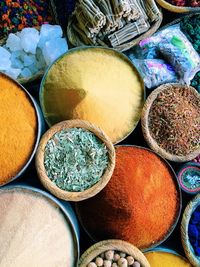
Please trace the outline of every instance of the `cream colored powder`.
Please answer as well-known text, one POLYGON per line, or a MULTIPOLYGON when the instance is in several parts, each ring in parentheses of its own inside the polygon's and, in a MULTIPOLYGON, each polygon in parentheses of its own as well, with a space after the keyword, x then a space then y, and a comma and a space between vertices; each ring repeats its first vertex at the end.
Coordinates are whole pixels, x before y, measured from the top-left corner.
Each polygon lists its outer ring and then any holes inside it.
POLYGON ((15 189, 11 190, 1 190, 0 193, 0 266, 3 267, 75 267, 74 259, 75 257, 74 253, 73 240, 70 228, 64 216, 53 202, 51 202, 45 197, 38 193, 23 189, 15 189))
POLYGON ((71 52, 63 57, 52 66, 44 79, 43 86, 41 93, 41 105, 47 122, 51 125, 66 119, 82 119, 90 121, 103 129, 114 143, 118 142, 129 134, 135 127, 140 117, 143 104, 144 93, 142 85, 138 75, 131 63, 115 51, 101 48, 89 48, 71 52))

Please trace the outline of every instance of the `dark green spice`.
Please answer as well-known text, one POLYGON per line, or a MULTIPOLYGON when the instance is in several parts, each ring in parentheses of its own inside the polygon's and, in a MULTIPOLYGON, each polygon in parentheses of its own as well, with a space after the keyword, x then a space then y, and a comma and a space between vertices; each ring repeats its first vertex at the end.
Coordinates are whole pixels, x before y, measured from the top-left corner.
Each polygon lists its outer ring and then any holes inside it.
POLYGON ((197 88, 197 90, 200 94, 200 70, 195 76, 191 82, 191 86, 193 86, 196 90, 197 88))
POLYGON ((200 98, 197 97, 191 89, 182 87, 172 87, 164 90, 159 94, 153 103, 150 109, 149 116, 149 126, 151 135, 156 141, 160 146, 168 152, 174 155, 184 156, 194 151, 200 147, 200 98))
POLYGON ((189 167, 191 168, 186 168, 182 175, 182 182, 184 186, 188 189, 192 190, 200 188, 200 168, 196 167, 189 167))
POLYGON ((69 191, 78 192, 83 191, 91 187, 99 181, 108 165, 109 158, 108 157, 108 152, 105 144, 92 133, 84 129, 78 128, 71 128, 56 133, 47 143, 45 150, 44 159, 44 163, 47 175, 58 187, 64 190, 69 191))
POLYGON ((191 16, 186 16, 181 20, 180 27, 181 29, 187 37, 192 44, 196 51, 200 54, 200 14, 196 14, 191 16))

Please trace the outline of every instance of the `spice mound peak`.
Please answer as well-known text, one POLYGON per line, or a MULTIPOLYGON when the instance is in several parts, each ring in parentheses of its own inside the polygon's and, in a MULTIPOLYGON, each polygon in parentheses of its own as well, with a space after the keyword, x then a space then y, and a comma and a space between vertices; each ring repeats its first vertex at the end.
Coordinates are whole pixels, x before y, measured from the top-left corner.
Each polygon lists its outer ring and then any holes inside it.
POLYGON ((116 148, 116 165, 112 176, 106 187, 98 194, 94 197, 85 201, 78 203, 76 207, 79 218, 82 225, 88 233, 95 241, 103 239, 121 239, 129 242, 141 249, 148 249, 163 241, 171 232, 179 217, 180 203, 180 196, 177 187, 178 185, 174 175, 165 161, 151 151, 143 148, 131 146, 120 146, 116 148))
POLYGON ((117 143, 129 135, 136 126, 140 118, 142 109, 144 102, 144 86, 139 74, 130 61, 123 55, 118 52, 111 49, 90 47, 73 49, 63 56, 52 65, 46 74, 41 85, 40 100, 45 119, 50 126, 61 121, 66 120, 77 119, 86 120, 100 127, 110 138, 113 143, 117 143))

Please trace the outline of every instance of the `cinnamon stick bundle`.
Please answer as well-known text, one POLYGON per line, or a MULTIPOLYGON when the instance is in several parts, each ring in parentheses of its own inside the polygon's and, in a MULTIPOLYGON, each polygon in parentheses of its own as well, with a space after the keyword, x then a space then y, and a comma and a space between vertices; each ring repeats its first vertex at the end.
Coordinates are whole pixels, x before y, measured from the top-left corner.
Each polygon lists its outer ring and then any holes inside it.
POLYGON ((125 26, 121 29, 115 32, 108 36, 108 38, 112 47, 116 47, 116 46, 120 45, 129 41, 135 37, 145 32, 150 28, 150 24, 147 22, 142 18, 138 20, 138 21, 130 23, 125 26))

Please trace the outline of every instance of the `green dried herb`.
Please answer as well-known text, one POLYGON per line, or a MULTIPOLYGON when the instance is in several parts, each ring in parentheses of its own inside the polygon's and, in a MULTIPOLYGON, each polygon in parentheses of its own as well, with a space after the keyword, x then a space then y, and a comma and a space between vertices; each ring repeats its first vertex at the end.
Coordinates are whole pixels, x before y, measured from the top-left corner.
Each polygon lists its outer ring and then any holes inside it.
POLYGON ((47 143, 45 148, 44 159, 44 164, 46 171, 47 175, 59 188, 67 191, 80 192, 85 190, 91 187, 99 181, 108 165, 109 158, 108 157, 108 152, 105 144, 92 133, 86 130, 79 128, 71 128, 56 133, 47 143))

